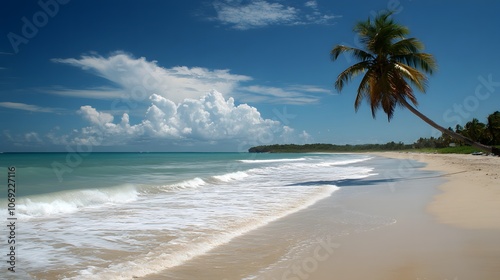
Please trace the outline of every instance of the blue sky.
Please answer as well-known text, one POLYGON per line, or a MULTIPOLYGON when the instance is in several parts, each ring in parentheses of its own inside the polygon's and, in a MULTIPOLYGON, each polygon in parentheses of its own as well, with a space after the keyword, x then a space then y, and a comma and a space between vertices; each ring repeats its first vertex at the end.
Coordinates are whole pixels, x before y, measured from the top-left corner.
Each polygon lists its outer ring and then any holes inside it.
POLYGON ((464 124, 474 117, 485 123, 488 114, 500 109, 500 35, 498 30, 500 3, 495 1, 460 1, 386 0, 382 1, 266 0, 141 1, 135 0, 111 1, 48 0, 30 1, 7 0, 1 2, 0 80, 0 151, 245 151, 249 146, 279 143, 331 143, 338 144, 385 143, 389 141, 412 143, 420 137, 440 136, 433 129, 405 109, 398 109, 390 123, 381 111, 374 120, 366 103, 355 113, 354 102, 357 79, 340 94, 333 87, 336 76, 353 62, 349 57, 342 57, 333 64, 328 53, 335 44, 358 45, 352 29, 355 23, 383 10, 393 9, 395 20, 409 27, 413 36, 420 39, 437 60, 440 69, 430 78, 427 93, 418 95, 419 109, 432 119, 446 127, 464 124))

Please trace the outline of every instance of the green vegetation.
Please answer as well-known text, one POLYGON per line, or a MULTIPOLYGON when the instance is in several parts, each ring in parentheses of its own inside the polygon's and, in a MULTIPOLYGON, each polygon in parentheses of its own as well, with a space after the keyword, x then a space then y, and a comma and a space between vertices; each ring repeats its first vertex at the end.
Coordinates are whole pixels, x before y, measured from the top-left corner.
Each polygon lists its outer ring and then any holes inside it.
POLYGON ((408 152, 435 153, 450 154, 450 153, 457 154, 471 154, 479 151, 478 149, 470 146, 463 146, 439 148, 417 148, 413 145, 390 142, 386 144, 373 144, 351 145, 316 144, 307 144, 303 145, 289 144, 278 145, 280 144, 258 146, 250 148, 248 152, 255 153, 304 153, 319 152, 342 153, 371 152, 393 151, 408 152))
MULTIPOLYGON (((296 152, 300 153, 313 152, 362 152, 385 151, 408 151, 434 153, 449 153, 468 154, 478 152, 477 147, 468 146, 465 142, 455 141, 447 134, 443 133, 441 137, 437 138, 432 137, 428 138, 419 138, 414 144, 408 144, 391 142, 384 144, 343 145, 325 144, 311 144, 299 145, 293 144, 256 146, 249 149, 249 152, 262 153, 292 153, 296 152)), ((496 149, 500 148, 500 112, 496 111, 488 116, 486 125, 475 119, 466 123, 464 127, 457 125, 455 133, 466 135, 476 141, 486 144, 491 145, 496 149)))
POLYGON ((345 145, 323 144, 318 143, 314 144, 297 145, 295 144, 285 144, 281 145, 277 144, 273 145, 256 146, 249 149, 249 152, 258 153, 292 153, 296 152, 300 153, 313 152, 351 152, 374 151, 385 151, 404 150, 413 148, 411 145, 406 145, 400 142, 400 143, 391 142, 386 144, 375 144, 353 145, 345 145))
MULTIPOLYGON (((475 118, 466 123, 464 127, 457 125, 454 132, 465 136, 475 141, 485 145, 490 145, 494 147, 500 145, 500 112, 496 111, 487 117, 487 123, 485 124, 475 118)), ((442 148, 449 147, 452 143, 456 146, 464 146, 468 144, 461 141, 457 141, 448 135, 443 133, 441 137, 437 138, 432 137, 430 138, 419 138, 414 144, 414 148, 442 148)), ((452 127, 447 129, 453 131, 452 127)))
MULTIPOLYGON (((469 134, 458 133, 438 125, 415 108, 418 103, 412 87, 417 88, 420 92, 425 92, 427 80, 426 74, 432 74, 437 67, 434 57, 430 54, 421 52, 424 48, 423 44, 416 38, 405 38, 410 32, 408 28, 393 21, 391 11, 380 14, 373 19, 359 22, 355 25, 354 30, 360 38, 363 48, 356 48, 343 45, 337 45, 331 51, 331 60, 336 61, 341 54, 350 54, 357 62, 340 73, 337 78, 335 84, 336 88, 340 93, 346 84, 359 75, 363 75, 358 88, 354 105, 356 112, 362 101, 366 99, 371 107, 372 114, 374 118, 377 110, 382 109, 390 121, 397 106, 406 108, 430 125, 449 137, 490 153, 500 154, 500 149, 482 144, 480 136, 473 128, 468 128, 469 134)), ((471 124, 475 128, 484 132, 484 128, 471 124)), ((494 139, 499 134, 493 134, 494 139)))

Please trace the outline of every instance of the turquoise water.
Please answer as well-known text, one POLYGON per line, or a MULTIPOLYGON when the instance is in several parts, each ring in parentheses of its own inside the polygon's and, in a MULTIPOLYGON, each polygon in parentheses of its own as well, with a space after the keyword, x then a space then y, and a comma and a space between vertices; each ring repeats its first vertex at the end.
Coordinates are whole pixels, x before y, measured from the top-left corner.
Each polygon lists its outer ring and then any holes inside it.
MULTIPOLYGON (((24 256, 22 271, 28 279, 43 278, 54 279, 130 279, 135 276, 139 277, 177 266, 190 259, 203 254, 237 236, 307 207, 333 194, 338 188, 334 182, 349 179, 360 179, 375 175, 367 155, 329 154, 259 154, 237 153, 96 153, 84 154, 48 153, 44 154, 0 154, 1 178, 6 178, 8 166, 16 166, 16 216, 19 227, 18 240, 19 255, 24 256)), ((0 209, 7 209, 7 191, 3 191, 0 209)), ((0 218, 5 221, 8 211, 1 211, 0 218)))

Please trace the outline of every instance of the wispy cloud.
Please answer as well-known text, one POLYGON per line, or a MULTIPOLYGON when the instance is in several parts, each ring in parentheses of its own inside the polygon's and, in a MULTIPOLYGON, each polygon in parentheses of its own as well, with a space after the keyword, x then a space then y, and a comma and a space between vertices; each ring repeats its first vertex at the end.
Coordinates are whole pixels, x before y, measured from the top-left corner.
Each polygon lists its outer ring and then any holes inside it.
POLYGON ((187 98, 199 98, 214 88, 226 94, 233 91, 238 83, 251 80, 248 76, 232 74, 229 70, 214 70, 198 67, 191 68, 183 66, 168 68, 158 66, 156 61, 147 61, 144 57, 135 58, 127 54, 119 52, 108 57, 96 56, 82 56, 81 58, 53 59, 53 62, 66 64, 82 68, 106 79, 116 84, 118 89, 109 88, 78 90, 54 90, 50 93, 63 95, 83 97, 86 93, 92 98, 132 98, 137 101, 146 101, 151 94, 158 94, 175 102, 180 102, 187 98))
POLYGON ((99 99, 126 99, 147 104, 149 95, 156 94, 176 103, 182 102, 186 99, 197 99, 204 96, 213 89, 221 93, 226 97, 233 96, 240 102, 255 102, 289 104, 305 104, 316 103, 320 97, 316 94, 330 93, 327 89, 306 85, 295 85, 282 88, 256 85, 253 78, 245 75, 232 74, 229 69, 210 69, 199 67, 192 67, 178 66, 170 68, 165 68, 158 65, 156 61, 148 61, 144 58, 136 58, 124 53, 117 53, 108 57, 96 56, 82 56, 81 58, 53 59, 54 62, 66 64, 82 68, 106 79, 116 84, 117 88, 102 87, 87 89, 70 89, 58 87, 41 90, 46 93, 72 97, 99 99), (247 83, 255 83, 249 87, 247 83))
POLYGON ((217 13, 217 18, 221 23, 230 25, 234 28, 243 30, 261 27, 269 25, 289 24, 298 20, 298 15, 299 11, 296 8, 288 7, 278 3, 267 3, 269 2, 259 0, 246 4, 218 1, 214 3, 214 7, 217 13))
MULTIPOLYGON (((105 87, 86 89, 70 89, 59 87, 43 90, 47 93, 73 97, 83 97, 97 99, 130 98, 141 97, 131 100, 144 105, 137 108, 142 112, 141 117, 137 116, 131 121, 129 112, 117 111, 106 111, 87 105, 81 106, 76 113, 88 122, 88 126, 74 130, 71 134, 57 135, 57 132, 47 134, 46 139, 55 144, 66 143, 70 144, 111 145, 126 145, 147 139, 147 141, 216 141, 241 140, 257 142, 261 139, 271 137, 278 142, 293 138, 302 139, 306 134, 293 131, 291 127, 276 120, 263 118, 257 108, 244 103, 248 101, 281 104, 309 104, 318 102, 320 95, 329 92, 319 87, 307 85, 293 85, 286 87, 277 87, 257 85, 252 77, 230 73, 228 69, 222 70, 180 66, 169 68, 160 67, 156 61, 149 61, 144 58, 136 58, 124 53, 117 53, 108 57, 95 55, 64 59, 53 59, 54 62, 74 66, 102 77, 114 83, 117 88, 105 87)), ((53 112, 54 109, 25 104, 4 102, 2 106, 32 111, 53 112)), ((37 141, 39 135, 27 135, 26 139, 37 141)))
POLYGON ((251 1, 233 0, 218 0, 212 3, 216 13, 215 20, 225 25, 228 25, 235 29, 241 30, 245 30, 274 25, 294 25, 317 24, 331 24, 335 18, 340 17, 332 14, 324 14, 320 12, 316 1, 307 1, 301 6, 287 6, 276 1, 256 0, 251 1))
POLYGON ((300 105, 307 104, 313 104, 319 102, 320 96, 312 94, 324 94, 330 92, 327 90, 310 86, 294 86, 281 88, 265 86, 253 85, 254 86, 240 87, 241 92, 239 96, 239 99, 245 102, 252 102, 284 104, 300 105))
POLYGON ((54 86, 56 87, 39 89, 40 92, 57 95, 71 97, 83 98, 96 99, 106 100, 123 98, 127 94, 125 94, 123 89, 119 89, 107 87, 100 87, 88 89, 70 89, 62 87, 54 86))
POLYGON ((64 109, 57 108, 41 107, 36 105, 32 105, 23 103, 9 102, 0 102, 0 107, 4 107, 4 108, 21 110, 33 112, 48 113, 60 113, 64 111, 64 109))
POLYGON ((312 9, 317 9, 318 5, 316 1, 314 0, 310 0, 312 1, 307 1, 304 5, 307 7, 314 8, 312 9))

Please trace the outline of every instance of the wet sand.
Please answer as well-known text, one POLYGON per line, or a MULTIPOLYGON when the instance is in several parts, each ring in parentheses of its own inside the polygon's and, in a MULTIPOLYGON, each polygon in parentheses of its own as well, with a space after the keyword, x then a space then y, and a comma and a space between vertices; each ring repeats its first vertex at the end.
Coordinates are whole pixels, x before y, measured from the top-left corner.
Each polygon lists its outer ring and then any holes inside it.
POLYGON ((484 214, 500 203, 493 194, 471 194, 477 189, 495 192, 499 178, 481 173, 497 174, 498 161, 492 160, 490 169, 485 168, 481 161, 474 158, 429 156, 385 153, 373 159, 378 175, 364 179, 333 182, 342 188, 331 196, 306 209, 288 216, 234 239, 204 255, 191 260, 182 265, 141 279, 265 279, 271 280, 338 279, 379 279, 389 280, 413 279, 417 280, 446 279, 500 279, 500 229, 495 214, 484 214), (460 186, 461 192, 466 192, 465 197, 453 195, 454 186, 460 186), (446 161, 461 162, 460 168, 448 169, 452 164, 446 161), (475 176, 484 177, 489 181, 476 180, 475 176), (473 214, 460 213, 474 208, 473 214), (421 161, 428 164, 424 170, 421 161), (487 203, 491 200, 498 203, 487 203), (400 158, 394 160, 387 157, 400 158), (466 177, 473 181, 465 181, 466 177))
POLYGON ((428 205, 428 210, 431 214, 435 215, 439 222, 464 228, 477 229, 500 229, 500 157, 447 154, 427 154, 405 153, 381 153, 380 155, 393 158, 406 159, 412 159, 425 162, 429 165, 425 168, 433 170, 438 170, 446 174, 448 181, 439 187, 442 193, 434 197, 433 201, 428 205))

